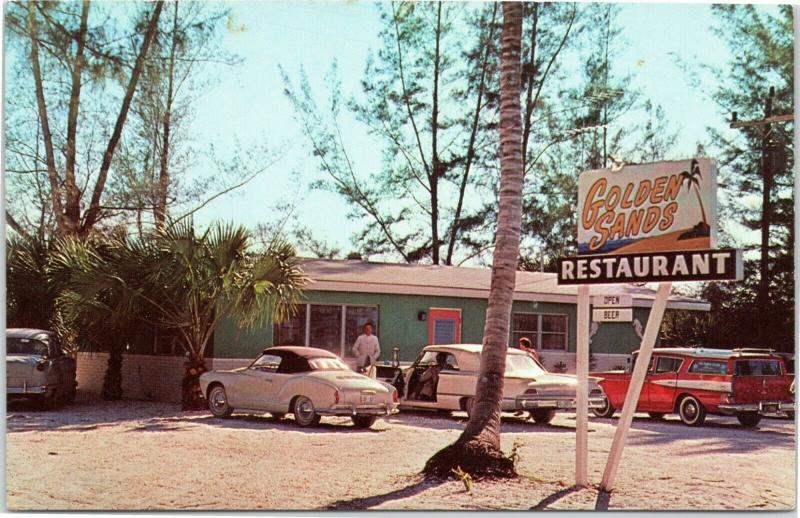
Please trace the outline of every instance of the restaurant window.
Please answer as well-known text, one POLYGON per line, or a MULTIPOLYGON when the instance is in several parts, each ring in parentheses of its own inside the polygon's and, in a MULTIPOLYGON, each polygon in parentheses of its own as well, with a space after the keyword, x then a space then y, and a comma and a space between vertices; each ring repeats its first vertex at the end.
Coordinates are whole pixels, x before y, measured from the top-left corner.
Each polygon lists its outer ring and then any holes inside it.
POLYGON ((288 318, 283 323, 273 325, 273 345, 309 346, 324 349, 343 357, 352 357, 352 347, 366 323, 371 323, 373 327, 373 334, 378 335, 379 310, 377 306, 367 306, 336 304, 303 304, 297 306, 295 314, 288 318))
POLYGON ((342 306, 326 305, 310 305, 309 332, 309 346, 327 350, 339 355, 341 350, 342 317, 342 306))
POLYGON ((514 313, 512 320, 512 341, 515 346, 522 337, 528 338, 536 349, 543 350, 567 350, 567 315, 523 313, 514 313))
POLYGON ((274 325, 273 341, 273 345, 280 346, 284 345, 301 346, 305 346, 306 312, 306 304, 296 305, 295 312, 281 323, 274 325))
POLYGON ((154 339, 154 353, 157 355, 182 355, 184 352, 183 348, 180 342, 180 334, 178 330, 160 330, 156 329, 154 339))

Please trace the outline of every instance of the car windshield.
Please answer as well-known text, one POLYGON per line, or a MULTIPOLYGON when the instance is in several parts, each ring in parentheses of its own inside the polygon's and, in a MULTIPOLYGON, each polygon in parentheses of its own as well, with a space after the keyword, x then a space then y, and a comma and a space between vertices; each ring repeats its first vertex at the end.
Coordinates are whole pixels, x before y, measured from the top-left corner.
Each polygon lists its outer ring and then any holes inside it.
POLYGON ((7 354, 20 354, 43 355, 47 354, 48 350, 48 347, 46 343, 40 340, 23 338, 7 338, 7 354))
POLYGON ((506 375, 512 375, 539 376, 547 373, 545 372, 539 364, 528 355, 516 354, 508 354, 506 358, 506 375))
POLYGON ((336 370, 350 370, 347 365, 337 358, 309 358, 308 362, 312 370, 321 370, 325 371, 336 370))

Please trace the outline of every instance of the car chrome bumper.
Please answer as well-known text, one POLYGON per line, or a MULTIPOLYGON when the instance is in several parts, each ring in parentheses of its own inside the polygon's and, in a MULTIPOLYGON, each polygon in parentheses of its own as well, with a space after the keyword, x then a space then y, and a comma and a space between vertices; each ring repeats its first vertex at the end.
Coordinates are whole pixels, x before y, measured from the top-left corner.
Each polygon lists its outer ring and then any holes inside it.
MULTIPOLYGON (((518 410, 541 409, 563 409, 568 410, 576 408, 576 400, 572 398, 568 399, 548 398, 517 398, 513 402, 513 406, 506 408, 504 404, 504 410, 518 410)), ((602 408, 606 402, 604 398, 593 397, 588 399, 589 408, 602 408)))
POLYGON ((326 409, 318 409, 317 413, 321 415, 340 416, 367 415, 389 415, 398 411, 396 405, 391 405, 391 406, 382 404, 378 405, 349 405, 342 404, 326 409))
POLYGON ((773 402, 768 402, 752 403, 730 404, 723 404, 718 406, 719 413, 730 415, 742 412, 757 412, 763 414, 767 413, 792 412, 795 410, 795 406, 794 402, 773 402))
POLYGON ((31 386, 23 385, 23 387, 7 387, 7 395, 38 395, 46 393, 47 387, 45 386, 31 386))

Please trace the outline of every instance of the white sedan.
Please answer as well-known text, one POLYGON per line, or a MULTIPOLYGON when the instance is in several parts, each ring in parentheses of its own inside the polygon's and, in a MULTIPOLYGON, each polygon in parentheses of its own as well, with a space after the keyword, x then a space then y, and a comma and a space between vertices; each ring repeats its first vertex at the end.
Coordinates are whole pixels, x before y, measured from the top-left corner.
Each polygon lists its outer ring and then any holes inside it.
POLYGON ((279 419, 292 412, 297 424, 304 427, 316 425, 322 416, 350 416, 356 427, 369 428, 379 416, 386 415, 396 411, 398 400, 397 390, 387 383, 375 380, 354 372, 337 356, 325 350, 315 348, 281 346, 266 349, 247 367, 224 371, 210 371, 203 374, 200 379, 202 389, 207 398, 209 409, 216 417, 229 417, 234 410, 253 413, 267 412, 279 419))
MULTIPOLYGON (((405 368, 376 366, 371 373, 376 378, 391 381, 400 394, 400 408, 470 412, 473 404, 482 348, 481 344, 447 344, 425 346, 414 363, 405 368)), ((507 352, 503 396, 501 407, 503 411, 527 412, 534 423, 547 424, 554 418, 557 410, 570 410, 576 407, 577 378, 572 375, 550 373, 527 353, 510 347, 507 352)), ((603 405, 604 395, 595 378, 589 378, 589 408, 603 405)))

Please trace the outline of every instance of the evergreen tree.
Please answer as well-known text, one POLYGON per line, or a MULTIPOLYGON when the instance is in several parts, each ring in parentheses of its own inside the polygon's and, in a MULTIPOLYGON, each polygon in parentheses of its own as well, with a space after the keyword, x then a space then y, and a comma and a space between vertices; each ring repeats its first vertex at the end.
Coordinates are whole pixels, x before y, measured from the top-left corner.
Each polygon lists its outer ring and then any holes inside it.
MULTIPOLYGON (((709 152, 718 159, 721 190, 721 219, 725 243, 746 248, 744 283, 708 285, 703 295, 712 302, 715 317, 710 334, 720 340, 717 345, 741 345, 793 350, 794 273, 793 124, 789 122, 722 130, 709 129, 709 152), (753 307, 757 308, 757 325, 753 325, 753 307), (768 166, 770 175, 763 174, 768 166)), ((768 9, 752 5, 716 5, 711 8, 719 23, 714 29, 731 50, 731 60, 723 70, 711 70, 720 80, 712 97, 726 118, 734 111, 740 120, 757 120, 764 118, 766 101, 774 87, 771 105, 773 115, 793 112, 793 52, 794 46, 792 9, 789 5, 768 9)))

